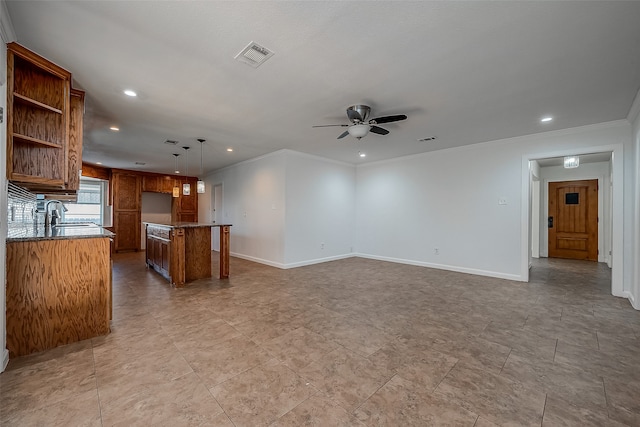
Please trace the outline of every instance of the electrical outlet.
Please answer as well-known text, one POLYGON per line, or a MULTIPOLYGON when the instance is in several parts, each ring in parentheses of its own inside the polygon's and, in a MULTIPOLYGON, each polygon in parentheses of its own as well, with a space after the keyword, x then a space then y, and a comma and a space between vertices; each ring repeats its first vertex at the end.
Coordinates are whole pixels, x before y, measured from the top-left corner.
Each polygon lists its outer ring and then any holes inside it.
POLYGON ((439 248, 434 248, 434 253, 435 255, 439 255, 439 248))

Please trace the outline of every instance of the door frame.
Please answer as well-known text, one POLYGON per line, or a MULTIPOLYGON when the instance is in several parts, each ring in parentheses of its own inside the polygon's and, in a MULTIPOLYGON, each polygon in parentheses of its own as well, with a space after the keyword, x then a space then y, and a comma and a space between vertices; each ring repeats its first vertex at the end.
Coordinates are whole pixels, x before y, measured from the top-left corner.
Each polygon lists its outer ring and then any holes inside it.
MULTIPOLYGON (((217 223, 223 223, 223 183, 218 183, 213 185, 212 184, 211 195, 211 208, 212 216, 211 221, 217 223), (219 192, 218 196, 216 196, 216 192, 219 192)), ((211 249, 214 251, 219 251, 220 239, 220 234, 218 228, 212 228, 212 234, 211 249)))
POLYGON ((522 158, 521 171, 521 249, 520 275, 523 281, 529 282, 530 229, 531 225, 530 204, 531 190, 530 192, 531 161, 548 158, 609 152, 611 153, 612 175, 611 201, 612 205, 611 218, 612 253, 611 258, 611 293, 615 296, 630 298, 630 292, 624 291, 623 272, 624 263, 623 224, 624 219, 623 190, 624 179, 623 158, 623 143, 603 146, 581 147, 550 152, 524 154, 522 158))

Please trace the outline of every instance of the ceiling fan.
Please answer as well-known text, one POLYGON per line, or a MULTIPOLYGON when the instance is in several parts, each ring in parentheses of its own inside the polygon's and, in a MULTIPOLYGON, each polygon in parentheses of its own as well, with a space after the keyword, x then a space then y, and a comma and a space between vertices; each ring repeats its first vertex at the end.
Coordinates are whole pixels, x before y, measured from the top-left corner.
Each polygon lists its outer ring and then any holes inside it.
POLYGON ((382 135, 387 135, 389 131, 376 125, 378 124, 389 123, 407 119, 407 115, 399 115, 385 116, 372 119, 369 119, 370 107, 365 105, 354 105, 347 108, 346 112, 351 124, 317 125, 311 127, 331 127, 333 126, 348 127, 348 129, 336 138, 341 139, 348 135, 352 135, 359 140, 370 132, 382 135))

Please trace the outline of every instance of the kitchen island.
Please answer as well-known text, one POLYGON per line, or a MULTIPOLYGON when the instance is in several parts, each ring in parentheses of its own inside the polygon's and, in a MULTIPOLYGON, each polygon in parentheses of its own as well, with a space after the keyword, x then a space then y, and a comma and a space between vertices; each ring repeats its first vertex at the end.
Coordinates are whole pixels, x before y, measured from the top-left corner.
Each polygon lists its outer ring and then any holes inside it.
POLYGON ((6 294, 7 346, 11 358, 21 356, 109 333, 111 313, 111 241, 114 235, 104 228, 93 225, 71 225, 55 227, 25 225, 9 226, 6 247, 6 294))
POLYGON ((228 242, 229 224, 194 223, 186 222, 178 222, 167 224, 144 222, 146 233, 146 264, 165 277, 173 286, 182 287, 188 282, 199 279, 212 277, 211 248, 211 228, 220 226, 221 234, 220 269, 221 273, 220 278, 228 277, 228 265, 229 261, 228 242), (222 239, 227 233, 224 248, 222 239))

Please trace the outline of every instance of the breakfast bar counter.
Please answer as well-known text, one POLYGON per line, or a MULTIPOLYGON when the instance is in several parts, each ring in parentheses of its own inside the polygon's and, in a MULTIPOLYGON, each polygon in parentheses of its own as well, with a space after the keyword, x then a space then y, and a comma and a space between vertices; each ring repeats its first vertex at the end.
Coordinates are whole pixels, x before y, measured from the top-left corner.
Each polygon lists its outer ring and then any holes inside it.
POLYGON ((222 224, 179 222, 164 224, 144 222, 146 231, 146 264, 168 279, 171 284, 177 287, 183 287, 188 282, 199 279, 212 277, 211 248, 211 228, 219 226, 221 234, 220 263, 220 279, 226 278, 229 274, 229 230, 230 224, 222 224))

